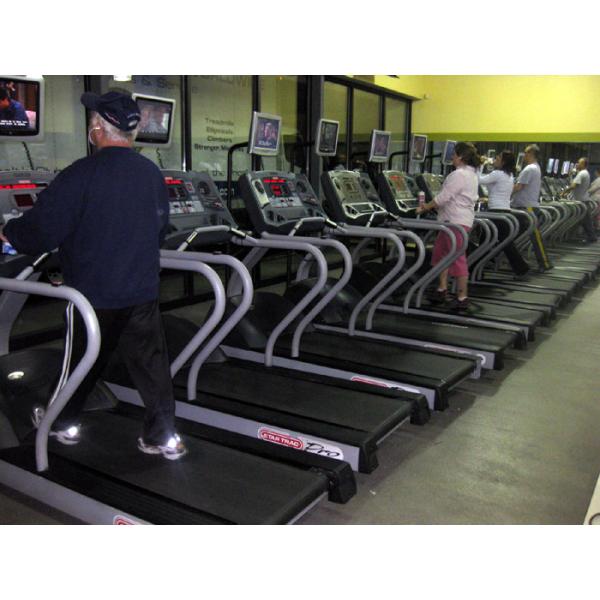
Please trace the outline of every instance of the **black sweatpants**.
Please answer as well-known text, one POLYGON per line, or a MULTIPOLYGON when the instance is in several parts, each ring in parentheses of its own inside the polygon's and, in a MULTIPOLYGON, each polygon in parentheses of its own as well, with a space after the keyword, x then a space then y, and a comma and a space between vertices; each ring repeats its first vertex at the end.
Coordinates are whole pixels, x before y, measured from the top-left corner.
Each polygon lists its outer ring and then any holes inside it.
MULTIPOLYGON (((84 379, 55 422, 53 427, 58 430, 65 429, 78 423, 78 419, 86 400, 106 366, 111 356, 118 347, 133 382, 145 404, 146 412, 143 424, 142 437, 147 444, 164 445, 174 432, 174 414, 175 404, 165 336, 157 300, 140 305, 118 309, 96 309, 101 335, 101 345, 98 358, 93 368, 84 379)), ((72 316, 72 345, 69 371, 73 370, 85 352, 86 342, 85 326, 79 312, 74 310, 72 316)), ((69 317, 65 316, 66 327, 69 328, 69 317)), ((69 352, 69 346, 65 343, 65 353, 69 352)))
POLYGON ((588 242, 593 242, 597 241, 597 234, 594 225, 592 216, 592 212, 594 207, 589 201, 585 201, 584 205, 586 208, 586 212, 581 222, 583 228, 588 242))
MULTIPOLYGON (((529 266, 518 250, 513 242, 512 242, 507 246, 503 250, 513 272, 518 275, 523 275, 529 271, 529 266)), ((504 221, 493 221, 498 230, 498 243, 502 242, 508 237, 510 230, 509 226, 504 221)), ((517 217, 519 222, 519 231, 517 237, 527 229, 528 222, 517 217)), ((490 212, 496 212, 501 213, 506 211, 496 209, 492 209, 490 212)))

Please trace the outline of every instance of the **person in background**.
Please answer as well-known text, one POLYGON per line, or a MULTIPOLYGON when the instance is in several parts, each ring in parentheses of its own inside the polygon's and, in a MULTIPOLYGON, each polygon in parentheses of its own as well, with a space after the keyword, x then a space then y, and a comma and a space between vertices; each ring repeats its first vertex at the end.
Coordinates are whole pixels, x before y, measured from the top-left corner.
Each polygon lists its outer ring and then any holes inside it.
MULTIPOLYGON (((56 420, 50 435, 60 443, 72 446, 81 440, 80 416, 86 399, 113 353, 118 347, 134 384, 145 404, 146 412, 138 447, 143 453, 161 455, 170 460, 178 459, 186 453, 186 448, 175 431, 174 413, 175 405, 165 336, 158 304, 160 244, 166 233, 169 218, 168 193, 162 174, 156 165, 132 149, 142 114, 130 95, 114 91, 101 95, 84 93, 80 100, 91 113, 87 140, 99 150, 92 155, 77 161, 62 171, 40 195, 33 208, 6 224, 0 238, 9 242, 20 253, 34 255, 58 249, 65 284, 79 290, 94 307, 100 327, 101 347, 97 361, 56 420)), ((85 353, 86 339, 82 316, 67 309, 66 324, 73 345, 65 344, 65 353, 74 367, 85 353)), ((34 425, 43 418, 43 407, 34 412, 34 425)))
POLYGON ((591 200, 596 202, 600 202, 600 167, 595 170, 595 178, 591 184, 588 190, 588 194, 591 200))
POLYGON ((587 158, 581 157, 576 164, 576 169, 577 173, 570 185, 561 192, 561 197, 565 197, 571 192, 575 200, 585 203, 588 210, 582 220, 581 224, 585 232, 588 243, 592 243, 597 241, 597 235, 594 226, 589 201, 590 175, 587 169, 588 163, 587 158))
MULTIPOLYGON (((540 149, 536 144, 531 144, 526 147, 524 152, 523 161, 524 167, 521 171, 513 188, 512 201, 512 207, 526 210, 526 211, 537 215, 539 210, 542 173, 539 165, 540 149)), ((548 258, 536 220, 535 226, 532 232, 531 242, 537 259, 540 271, 545 271, 553 268, 548 258)))
MULTIPOLYGON (((452 159, 452 163, 455 168, 445 179, 440 193, 429 202, 417 208, 417 215, 437 208, 438 216, 438 221, 461 225, 468 233, 472 227, 474 219, 474 208, 478 198, 478 178, 476 170, 481 163, 475 145, 465 142, 460 142, 456 144, 452 159)), ((452 308, 459 311, 466 311, 469 307, 468 290, 468 267, 465 253, 462 253, 449 267, 440 274, 438 289, 432 298, 432 302, 440 304, 446 302, 448 291, 448 276, 457 277, 458 287, 457 297, 452 304, 452 308)), ((437 264, 451 251, 451 238, 444 232, 440 232, 435 240, 432 257, 432 266, 437 264)), ((461 248, 469 241, 458 234, 457 239, 457 247, 461 248)))
MULTIPOLYGON (((488 210, 501 212, 510 210, 511 195, 514 187, 514 178, 516 167, 516 158, 510 150, 504 150, 496 156, 492 163, 493 169, 488 175, 479 174, 479 182, 488 189, 488 210)), ((518 251, 513 242, 504 248, 504 253, 513 271, 518 278, 524 278, 529 270, 529 266, 518 251)), ((509 234, 510 228, 502 221, 495 221, 498 231, 498 241, 502 242, 509 234)), ((528 223, 519 221, 522 232, 528 223)))
POLYGON ((29 126, 29 119, 23 106, 20 102, 12 99, 7 89, 0 87, 0 121, 17 121, 27 127, 29 126))

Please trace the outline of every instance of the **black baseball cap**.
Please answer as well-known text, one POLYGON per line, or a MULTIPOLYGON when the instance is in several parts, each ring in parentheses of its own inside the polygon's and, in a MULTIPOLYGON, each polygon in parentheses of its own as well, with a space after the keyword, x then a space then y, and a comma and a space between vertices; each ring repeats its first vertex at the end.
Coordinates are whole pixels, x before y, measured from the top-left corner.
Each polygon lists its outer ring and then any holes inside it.
POLYGON ((90 110, 97 112, 110 123, 122 131, 131 131, 136 127, 141 118, 141 113, 137 104, 130 95, 115 91, 111 91, 101 95, 89 92, 83 93, 81 97, 81 101, 84 106, 90 110))

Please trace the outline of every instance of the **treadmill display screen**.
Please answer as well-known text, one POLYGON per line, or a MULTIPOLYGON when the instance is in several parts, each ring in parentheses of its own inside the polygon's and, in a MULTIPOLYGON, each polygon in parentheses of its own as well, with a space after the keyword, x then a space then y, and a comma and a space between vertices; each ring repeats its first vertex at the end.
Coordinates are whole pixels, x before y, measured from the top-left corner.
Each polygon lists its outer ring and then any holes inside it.
POLYGON ((33 207, 34 203, 33 195, 29 194, 15 194, 14 197, 16 203, 19 208, 28 208, 33 207))
POLYGON ((399 175, 390 175, 389 179, 395 191, 400 192, 404 192, 408 191, 407 189, 406 182, 403 176, 399 175))

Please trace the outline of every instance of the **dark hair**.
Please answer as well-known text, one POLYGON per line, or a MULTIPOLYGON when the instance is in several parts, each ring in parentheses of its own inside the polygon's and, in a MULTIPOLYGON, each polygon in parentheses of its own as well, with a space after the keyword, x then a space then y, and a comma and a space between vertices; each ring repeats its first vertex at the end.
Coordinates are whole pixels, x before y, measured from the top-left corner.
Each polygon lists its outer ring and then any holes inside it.
POLYGON ((9 99, 10 101, 10 96, 8 92, 4 87, 0 87, 0 100, 4 100, 9 99))
POLYGON ((515 175, 516 169, 516 160, 513 152, 509 150, 503 150, 500 155, 501 159, 501 170, 505 172, 509 175, 515 175))
POLYGON ((473 167, 478 168, 480 165, 480 158, 478 154, 477 149, 474 145, 468 142, 458 142, 455 147, 455 154, 466 164, 473 167))

